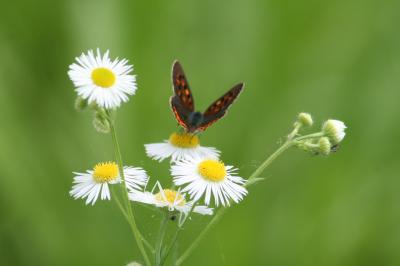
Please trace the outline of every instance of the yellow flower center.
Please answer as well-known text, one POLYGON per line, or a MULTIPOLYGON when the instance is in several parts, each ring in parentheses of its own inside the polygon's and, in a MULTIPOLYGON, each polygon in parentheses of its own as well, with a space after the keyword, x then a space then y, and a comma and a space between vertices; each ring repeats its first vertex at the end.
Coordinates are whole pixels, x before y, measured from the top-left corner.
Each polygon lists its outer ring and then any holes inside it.
POLYGON ((118 165, 114 162, 105 162, 103 163, 99 163, 94 167, 93 176, 94 180, 99 183, 103 183, 108 182, 115 180, 119 175, 118 165))
POLYGON ((203 160, 198 166, 198 170, 200 175, 205 179, 211 181, 218 182, 224 180, 227 174, 225 166, 222 162, 214 160, 203 160))
POLYGON ((108 88, 114 85, 116 78, 115 74, 109 69, 102 67, 98 68, 97 68, 92 71, 91 77, 94 83, 98 86, 104 88, 108 88))
POLYGON ((183 206, 186 202, 182 195, 178 192, 174 190, 168 189, 163 189, 163 191, 165 198, 163 196, 161 192, 160 192, 155 195, 155 199, 160 202, 165 203, 173 204, 177 202, 179 202, 178 204, 179 206, 183 206))
POLYGON ((198 136, 192 134, 182 133, 174 133, 170 135, 169 142, 173 145, 177 147, 184 148, 194 148, 198 146, 199 144, 199 140, 198 136))

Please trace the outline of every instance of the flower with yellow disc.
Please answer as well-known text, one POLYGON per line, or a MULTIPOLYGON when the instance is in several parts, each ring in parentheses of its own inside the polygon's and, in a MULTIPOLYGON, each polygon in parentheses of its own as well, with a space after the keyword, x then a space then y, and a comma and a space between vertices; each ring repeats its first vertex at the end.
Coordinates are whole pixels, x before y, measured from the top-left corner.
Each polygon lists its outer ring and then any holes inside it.
POLYGON ((236 174, 237 169, 232 166, 226 166, 223 162, 213 158, 201 157, 196 157, 175 162, 171 167, 171 173, 175 185, 180 186, 186 185, 182 190, 182 192, 188 192, 195 203, 205 194, 204 203, 209 206, 211 200, 211 196, 213 196, 216 207, 221 203, 223 206, 230 205, 230 199, 237 203, 247 194, 247 190, 244 187, 245 180, 237 175, 236 174))
POLYGON ((212 147, 204 147, 200 145, 200 141, 198 136, 193 134, 185 133, 173 133, 168 140, 164 141, 164 143, 145 144, 146 154, 151 158, 160 161, 162 161, 167 158, 171 157, 171 161, 173 162, 198 156, 203 156, 218 159, 220 151, 212 147))
MULTIPOLYGON (((178 211, 183 213, 187 215, 193 206, 193 202, 187 202, 185 198, 185 194, 182 194, 179 190, 169 189, 163 189, 158 181, 156 185, 160 191, 158 193, 148 192, 133 191, 129 193, 130 200, 147 204, 153 205, 160 208, 168 208, 169 211, 178 211)), ((204 215, 213 215, 213 209, 206 206, 196 206, 193 208, 193 212, 204 215)))
MULTIPOLYGON (((86 204, 94 204, 100 195, 101 200, 110 200, 111 196, 110 194, 109 185, 121 183, 122 179, 119 172, 118 165, 114 162, 102 162, 104 163, 99 163, 91 170, 89 170, 85 173, 78 173, 74 172, 75 176, 73 182, 74 184, 69 194, 76 199, 81 198, 86 198, 86 204)), ((148 179, 146 172, 142 168, 126 166, 123 168, 126 186, 129 192, 141 190, 142 188, 146 186, 148 179)))
POLYGON ((82 53, 81 56, 76 58, 76 63, 71 64, 69 68, 68 74, 75 86, 78 94, 81 98, 86 100, 89 104, 94 102, 99 106, 108 109, 112 109, 120 106, 122 102, 127 102, 129 98, 128 95, 134 95, 137 88, 135 75, 128 74, 133 71, 133 66, 126 64, 129 62, 125 59, 120 60, 117 58, 112 61, 109 57, 109 51, 107 50, 103 56, 97 48, 96 56, 92 50, 90 50, 86 54, 82 53))

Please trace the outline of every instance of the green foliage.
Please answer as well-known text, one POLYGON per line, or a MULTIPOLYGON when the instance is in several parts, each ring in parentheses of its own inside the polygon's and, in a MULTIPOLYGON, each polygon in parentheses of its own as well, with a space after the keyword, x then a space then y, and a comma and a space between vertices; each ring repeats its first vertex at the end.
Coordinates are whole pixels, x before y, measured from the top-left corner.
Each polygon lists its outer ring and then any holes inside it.
MULTIPOLYGON (((222 1, 73 1, 23 1, 2 2, 0 55, 0 117, 2 124, 0 135, 0 265, 124 265, 139 258, 140 254, 126 224, 113 203, 100 202, 93 207, 84 206, 84 201, 73 201, 68 194, 72 180, 72 171, 83 171, 99 161, 112 160, 114 155, 109 134, 96 134, 91 124, 92 115, 88 112, 77 113, 74 109, 75 93, 67 76, 67 67, 81 52, 93 48, 110 49, 112 57, 124 57, 134 64, 139 88, 135 96, 118 111, 117 124, 125 163, 149 169, 151 176, 168 183, 168 163, 159 164, 145 157, 143 144, 164 140, 177 128, 167 100, 171 94, 170 67, 175 58, 184 65, 198 108, 204 110, 209 102, 240 81, 247 83, 245 89, 226 117, 202 134, 202 144, 220 149, 225 162, 240 167, 240 173, 246 178, 274 149, 287 132, 294 116, 303 110, 312 114, 316 125, 329 118, 343 120, 349 128, 338 152, 326 157, 308 155, 294 148, 279 159, 264 174, 269 179, 253 187, 244 201, 229 210, 185 265, 234 265, 399 265, 400 256, 397 250, 400 243, 400 192, 398 141, 399 134, 400 34, 398 30, 400 1, 280 1, 276 0, 222 1)), ((146 236, 154 242, 160 218, 137 205, 138 226, 153 234, 146 236)), ((192 234, 183 234, 183 246, 187 246, 210 218, 205 216, 185 230, 193 230, 192 234)))

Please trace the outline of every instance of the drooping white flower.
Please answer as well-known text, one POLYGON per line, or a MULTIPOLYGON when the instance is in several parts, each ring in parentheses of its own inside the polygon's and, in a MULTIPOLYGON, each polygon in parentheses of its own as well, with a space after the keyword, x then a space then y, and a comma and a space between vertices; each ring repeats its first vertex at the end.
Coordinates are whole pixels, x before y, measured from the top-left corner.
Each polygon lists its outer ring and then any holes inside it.
POLYGON ((230 205, 230 199, 237 203, 247 194, 247 190, 244 187, 245 180, 234 173, 238 170, 231 166, 225 166, 223 162, 205 157, 195 157, 176 162, 176 164, 171 166, 171 173, 175 185, 180 186, 186 185, 182 190, 182 192, 188 192, 193 200, 197 202, 205 194, 204 201, 206 205, 210 205, 211 196, 213 196, 216 207, 221 203, 223 206, 230 205))
POLYGON ((111 61, 108 49, 102 56, 98 48, 97 51, 96 56, 92 50, 90 50, 86 54, 82 53, 81 56, 76 58, 76 63, 70 64, 68 74, 75 86, 78 96, 88 101, 89 104, 94 102, 99 106, 108 109, 119 107, 121 103, 129 100, 129 95, 134 95, 137 88, 136 85, 136 79, 134 75, 128 74, 133 71, 133 65, 127 65, 128 61, 124 59, 119 60, 118 58, 111 61))
POLYGON ((342 141, 345 136, 345 132, 346 126, 343 121, 330 119, 323 124, 322 130, 325 135, 330 139, 333 144, 336 144, 342 141))
POLYGON ((219 156, 220 151, 212 147, 204 147, 200 145, 200 141, 198 136, 196 135, 185 133, 173 133, 168 140, 164 141, 164 143, 145 144, 146 154, 151 158, 160 161, 162 161, 167 158, 171 157, 171 161, 173 162, 181 160, 198 156, 202 156, 217 159, 219 156))
MULTIPOLYGON (((94 204, 100 195, 101 200, 110 200, 111 196, 110 194, 109 185, 117 184, 123 182, 119 172, 118 165, 114 162, 106 162, 102 163, 98 163, 92 170, 87 170, 87 173, 73 173, 76 175, 73 182, 74 184, 69 194, 75 199, 82 198, 86 198, 86 204, 94 204)), ((140 190, 147 184, 148 177, 145 171, 141 168, 126 166, 125 165, 124 170, 125 183, 129 192, 140 190)))
MULTIPOLYGON (((163 189, 158 181, 156 185, 158 188, 158 193, 149 192, 147 191, 143 192, 139 191, 133 191, 129 193, 130 200, 147 204, 153 205, 160 208, 168 208, 169 211, 178 211, 183 213, 187 215, 193 206, 193 202, 187 202, 185 198, 185 194, 182 194, 178 189, 178 191, 171 189, 163 189)), ((213 215, 213 209, 206 206, 196 206, 193 208, 193 212, 204 215, 213 215)))

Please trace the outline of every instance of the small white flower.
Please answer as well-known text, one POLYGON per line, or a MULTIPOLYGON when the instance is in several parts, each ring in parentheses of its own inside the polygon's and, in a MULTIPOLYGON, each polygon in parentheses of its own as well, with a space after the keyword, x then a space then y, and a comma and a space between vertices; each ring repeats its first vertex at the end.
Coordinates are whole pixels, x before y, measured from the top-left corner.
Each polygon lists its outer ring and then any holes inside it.
POLYGON ((96 102, 98 106, 108 109, 119 107, 122 102, 127 102, 129 98, 128 95, 134 95, 137 88, 135 76, 128 74, 133 70, 133 66, 126 64, 129 62, 125 59, 119 60, 118 58, 113 61, 109 58, 109 50, 102 56, 98 48, 96 54, 90 49, 86 54, 82 53, 81 56, 76 58, 77 63, 73 63, 69 67, 68 75, 74 84, 77 92, 80 97, 88 101, 88 103, 96 102))
POLYGON ((215 201, 215 205, 218 206, 220 202, 223 206, 230 205, 230 199, 237 203, 247 194, 247 190, 243 186, 245 180, 234 173, 238 170, 232 166, 225 166, 223 162, 211 158, 201 157, 196 157, 178 161, 171 168, 171 172, 175 185, 179 186, 186 185, 181 192, 188 192, 193 200, 196 202, 205 194, 205 204, 209 205, 212 194, 215 201))
MULTIPOLYGON (((176 210, 185 214, 187 214, 191 209, 193 205, 193 202, 187 202, 185 199, 185 194, 180 193, 180 191, 169 189, 163 189, 158 181, 157 184, 159 191, 158 193, 154 194, 152 192, 148 192, 132 191, 129 195, 130 200, 152 205, 161 208, 168 208, 169 211, 174 211, 176 210)), ((193 208, 193 212, 198 213, 204 215, 213 215, 213 209, 206 206, 196 206, 193 208)))
POLYGON ((172 133, 168 141, 166 139, 164 143, 145 144, 146 154, 151 158, 160 161, 160 162, 169 157, 171 157, 171 161, 173 162, 181 160, 198 156, 207 157, 217 159, 219 156, 220 151, 212 147, 204 147, 200 145, 199 137, 195 135, 186 133, 172 133))
MULTIPOLYGON (((114 162, 107 162, 103 163, 98 163, 93 170, 89 170, 85 173, 78 173, 74 172, 75 176, 73 182, 74 184, 69 194, 75 199, 82 198, 87 198, 85 203, 94 205, 100 194, 100 198, 103 200, 110 200, 111 197, 109 187, 108 185, 121 183, 122 179, 119 174, 118 165, 114 162)), ((124 169, 124 175, 127 188, 129 192, 140 190, 147 184, 148 177, 145 171, 140 168, 125 166, 124 169)))
POLYGON ((336 144, 342 141, 345 136, 345 129, 347 128, 344 123, 343 121, 328 119, 323 125, 322 130, 325 135, 329 138, 333 144, 336 144))

